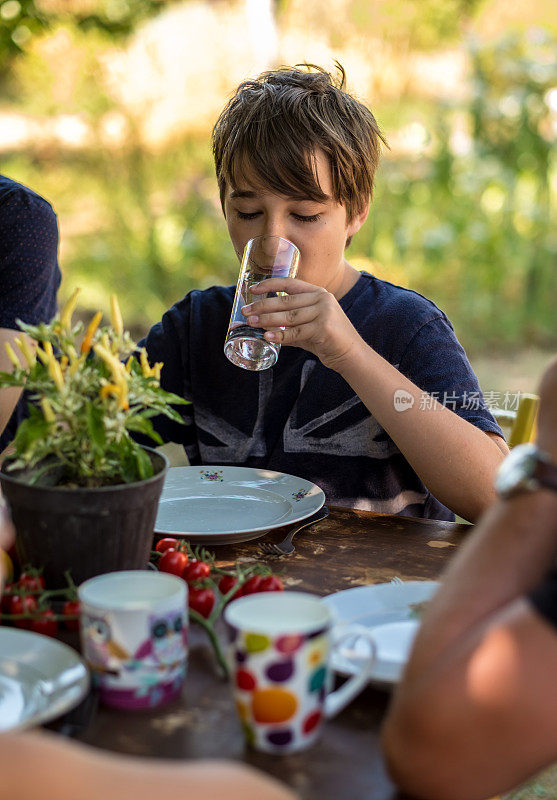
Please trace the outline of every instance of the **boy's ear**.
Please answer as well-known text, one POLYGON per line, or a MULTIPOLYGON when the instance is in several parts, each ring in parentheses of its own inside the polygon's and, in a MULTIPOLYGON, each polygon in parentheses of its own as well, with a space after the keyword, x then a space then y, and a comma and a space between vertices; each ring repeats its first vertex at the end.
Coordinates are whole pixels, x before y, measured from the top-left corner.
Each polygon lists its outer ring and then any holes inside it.
POLYGON ((369 212, 370 204, 368 199, 362 207, 362 208, 353 218, 347 227, 347 236, 351 237, 358 232, 366 220, 369 212))

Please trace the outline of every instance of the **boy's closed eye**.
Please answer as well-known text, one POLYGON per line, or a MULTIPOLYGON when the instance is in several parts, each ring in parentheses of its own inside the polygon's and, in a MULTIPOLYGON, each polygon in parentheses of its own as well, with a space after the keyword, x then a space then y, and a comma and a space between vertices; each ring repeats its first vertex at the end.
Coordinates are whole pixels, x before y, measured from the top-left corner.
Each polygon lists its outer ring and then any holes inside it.
MULTIPOLYGON (((312 215, 304 215, 293 212, 291 212, 292 217, 298 221, 304 223, 308 223, 317 222, 321 218, 321 214, 317 213, 312 215)), ((237 209, 236 213, 239 219, 244 220, 252 220, 257 218, 262 212, 246 212, 238 210, 237 209)))

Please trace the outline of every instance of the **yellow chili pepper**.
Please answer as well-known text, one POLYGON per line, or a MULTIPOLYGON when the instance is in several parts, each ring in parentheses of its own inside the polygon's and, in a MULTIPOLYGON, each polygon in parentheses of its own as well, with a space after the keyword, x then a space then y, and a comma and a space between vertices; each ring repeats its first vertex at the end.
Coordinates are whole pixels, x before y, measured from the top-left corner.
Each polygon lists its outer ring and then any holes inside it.
POLYGON ((74 359, 71 364, 69 370, 69 375, 73 377, 84 362, 85 360, 85 355, 74 359))
POLYGON ((50 356, 42 350, 40 346, 36 346, 36 353, 40 360, 44 365, 48 365, 48 364, 50 360, 50 356))
POLYGON ((65 371, 68 365, 69 361, 68 357, 64 354, 60 359, 60 366, 63 372, 65 371))
POLYGON ((123 331, 123 322, 121 313, 116 294, 112 294, 110 298, 111 310, 111 320, 112 326, 119 339, 122 337, 123 331))
POLYGON ((87 329, 83 340, 81 344, 81 354, 88 354, 90 351, 93 337, 102 318, 102 312, 98 310, 90 322, 87 329))
POLYGON ((103 399, 110 395, 114 395, 120 397, 122 393, 122 386, 111 383, 109 383, 102 386, 98 395, 103 399))
POLYGON ((36 361, 35 355, 27 340, 23 335, 19 337, 15 338, 15 342, 19 348, 23 355, 26 361, 29 368, 31 369, 34 365, 36 361))
POLYGON ((71 330, 71 318, 77 304, 78 297, 81 291, 81 288, 76 288, 66 303, 60 315, 60 322, 62 330, 69 331, 71 330))
POLYGON ((54 382, 59 391, 63 390, 64 384, 64 379, 60 365, 56 359, 53 356, 48 363, 48 371, 50 376, 54 382))
POLYGON ((125 367, 107 348, 97 343, 93 348, 94 352, 104 361, 111 371, 114 381, 118 385, 122 385, 127 387, 128 374, 126 371, 125 367))
POLYGON ((14 351, 10 343, 5 341, 5 351, 7 355, 13 366, 17 368, 21 368, 21 364, 14 351))
POLYGON ((158 381, 160 381, 161 371, 162 367, 164 366, 164 362, 156 362, 153 368, 152 374, 154 378, 158 381))
POLYGON ((144 377, 149 377, 153 374, 148 360, 145 348, 141 348, 140 355, 140 362, 142 369, 144 377))
POLYGON ((40 403, 45 419, 48 423, 53 423, 56 421, 56 417, 51 405, 50 401, 46 398, 42 397, 40 403))
POLYGON ((42 341, 43 348, 45 352, 49 358, 53 357, 53 351, 52 344, 48 341, 44 341, 43 343, 42 341))
POLYGON ((132 366, 133 362, 133 356, 129 356, 125 366, 126 372, 131 375, 132 366))

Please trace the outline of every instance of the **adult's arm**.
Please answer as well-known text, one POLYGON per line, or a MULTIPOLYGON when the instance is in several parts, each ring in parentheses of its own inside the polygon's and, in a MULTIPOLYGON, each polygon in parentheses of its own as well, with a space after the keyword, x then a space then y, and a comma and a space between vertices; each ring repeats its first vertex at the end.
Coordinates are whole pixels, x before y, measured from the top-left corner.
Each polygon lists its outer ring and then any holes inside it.
MULTIPOLYGON (((509 789, 557 759, 557 694, 554 689, 557 666, 557 630, 536 611, 527 596, 540 584, 557 557, 557 493, 548 489, 497 503, 455 557, 442 577, 442 587, 429 605, 402 681, 396 692, 383 729, 383 743, 389 767, 397 783, 410 794, 430 800, 477 800, 509 789)), ((540 390, 539 444, 557 461, 557 361, 548 369, 540 390)))
POLYGON ((202 797, 218 800, 294 800, 293 793, 276 781, 246 766, 222 761, 191 761, 186 764, 159 760, 109 754, 50 733, 0 734, 0 772, 2 776, 0 797, 34 800, 39 796, 52 797, 58 800, 121 800, 128 797, 137 800, 152 800, 156 797, 162 797, 166 800, 197 800, 202 797))

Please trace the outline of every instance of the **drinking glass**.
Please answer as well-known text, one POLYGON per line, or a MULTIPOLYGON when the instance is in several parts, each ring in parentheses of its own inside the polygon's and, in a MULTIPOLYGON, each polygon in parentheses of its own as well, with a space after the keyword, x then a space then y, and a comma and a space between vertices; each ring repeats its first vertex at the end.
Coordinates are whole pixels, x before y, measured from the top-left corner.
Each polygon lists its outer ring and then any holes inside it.
POLYGON ((253 238, 247 242, 244 251, 227 334, 224 346, 224 353, 232 363, 245 369, 260 371, 271 367, 276 363, 280 349, 280 344, 264 340, 265 329, 249 326, 241 311, 242 307, 256 300, 285 293, 272 293, 253 295, 250 286, 270 278, 295 277, 299 265, 300 253, 295 245, 283 237, 272 235, 262 235, 253 238))

